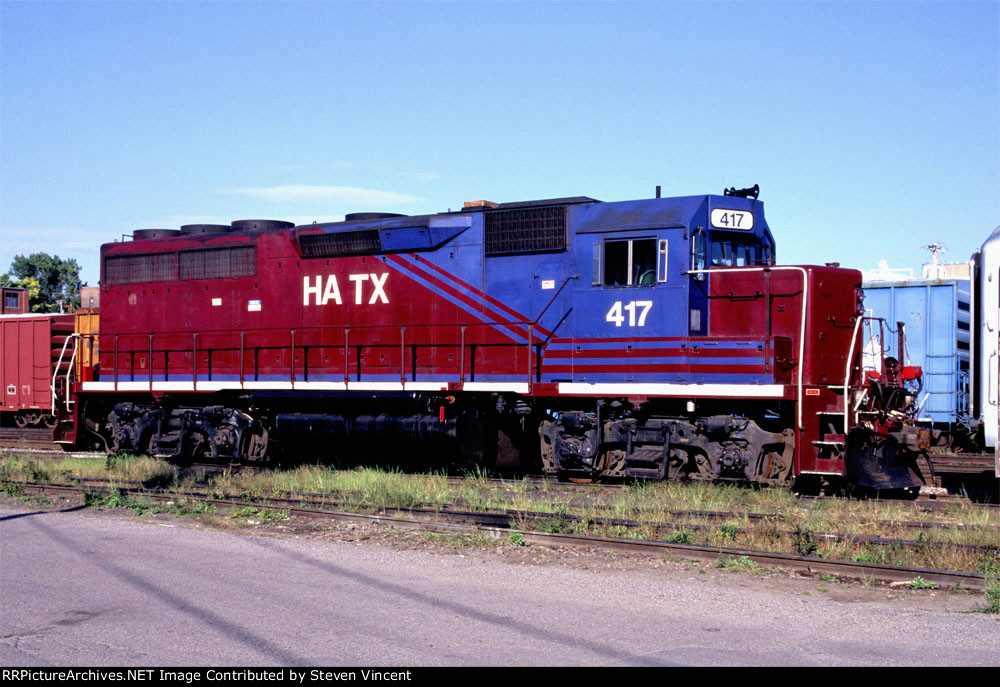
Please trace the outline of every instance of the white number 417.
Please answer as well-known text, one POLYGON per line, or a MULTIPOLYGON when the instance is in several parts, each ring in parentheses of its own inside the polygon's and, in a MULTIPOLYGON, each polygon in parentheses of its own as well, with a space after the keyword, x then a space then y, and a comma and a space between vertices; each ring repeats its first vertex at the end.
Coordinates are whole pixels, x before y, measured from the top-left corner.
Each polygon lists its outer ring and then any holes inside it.
POLYGON ((606 316, 606 321, 614 323, 616 327, 621 327, 625 319, 623 311, 628 312, 628 326, 632 327, 636 326, 643 327, 647 316, 653 304, 653 301, 631 301, 623 306, 622 301, 616 301, 609 310, 606 316), (638 318, 638 323, 636 323, 636 313, 637 309, 641 309, 638 318))

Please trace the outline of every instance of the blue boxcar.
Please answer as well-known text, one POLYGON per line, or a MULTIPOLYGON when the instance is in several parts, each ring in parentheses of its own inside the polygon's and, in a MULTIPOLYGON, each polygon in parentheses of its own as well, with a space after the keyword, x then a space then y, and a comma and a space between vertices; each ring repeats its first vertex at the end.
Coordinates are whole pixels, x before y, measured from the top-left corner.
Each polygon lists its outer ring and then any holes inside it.
MULTIPOLYGON (((888 326, 885 330, 884 342, 886 354, 895 357, 906 365, 920 366, 923 370, 923 391, 918 399, 921 409, 918 419, 927 422, 951 424, 968 414, 970 295, 969 279, 941 279, 904 281, 864 282, 865 307, 873 317, 883 318, 888 326), (900 356, 895 330, 897 321, 905 324, 906 351, 900 356)), ((866 335, 867 346, 877 348, 878 326, 874 328, 875 343, 866 335)))

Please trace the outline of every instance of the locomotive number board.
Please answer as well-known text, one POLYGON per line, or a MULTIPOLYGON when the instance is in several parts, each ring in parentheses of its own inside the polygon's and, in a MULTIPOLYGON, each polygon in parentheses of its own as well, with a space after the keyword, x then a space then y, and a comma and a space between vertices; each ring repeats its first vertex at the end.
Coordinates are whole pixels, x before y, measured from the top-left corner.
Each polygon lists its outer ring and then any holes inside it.
POLYGON ((714 208, 711 212, 711 225, 716 228, 735 230, 749 231, 753 229, 754 220, 752 212, 726 209, 720 208, 714 208))

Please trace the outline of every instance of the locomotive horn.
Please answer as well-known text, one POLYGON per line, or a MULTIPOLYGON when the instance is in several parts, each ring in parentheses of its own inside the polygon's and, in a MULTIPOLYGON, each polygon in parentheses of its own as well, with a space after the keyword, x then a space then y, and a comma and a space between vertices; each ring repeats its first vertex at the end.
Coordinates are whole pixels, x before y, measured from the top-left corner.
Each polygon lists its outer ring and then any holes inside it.
POLYGON ((759 195, 759 185, 756 184, 752 187, 741 189, 737 189, 733 187, 724 190, 724 195, 729 196, 744 197, 742 198, 752 197, 756 200, 759 195))

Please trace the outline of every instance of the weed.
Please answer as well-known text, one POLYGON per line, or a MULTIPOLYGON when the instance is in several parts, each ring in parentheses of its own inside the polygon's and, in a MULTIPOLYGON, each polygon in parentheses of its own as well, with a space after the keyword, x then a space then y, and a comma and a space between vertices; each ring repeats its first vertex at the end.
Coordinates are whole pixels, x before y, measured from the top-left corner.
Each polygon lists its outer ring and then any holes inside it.
POLYGON ((818 547, 812 532, 807 528, 796 527, 792 534, 793 542, 795 550, 799 555, 814 555, 817 551, 818 547))
POLYGON ((921 576, 918 576, 908 583, 909 588, 914 590, 931 589, 937 589, 939 585, 937 583, 925 581, 921 576))
POLYGON ((248 518, 258 515, 259 509, 253 506, 246 506, 234 510, 229 517, 234 518, 248 518))
POLYGON ((730 523, 726 523, 720 527, 720 531, 723 537, 732 541, 735 541, 738 531, 738 527, 734 524, 730 523))
POLYGON ((470 534, 458 534, 424 533, 423 535, 426 539, 446 545, 458 547, 493 547, 498 546, 502 541, 483 532, 478 531, 470 534))
POLYGON ((5 469, 4 472, 0 474, 0 492, 9 497, 17 497, 22 495, 24 488, 22 483, 12 480, 9 476, 5 469))
POLYGON ((726 569, 734 569, 739 571, 759 573, 761 570, 755 561, 746 556, 742 556, 738 558, 719 557, 714 567, 726 569))
POLYGON ((688 544, 691 543, 692 538, 692 534, 691 530, 685 528, 678 532, 675 532, 665 537, 664 541, 672 543, 688 544))
POLYGON ((280 510, 270 510, 262 509, 259 514, 262 520, 269 523, 277 522, 289 519, 290 515, 288 511, 280 510))
POLYGON ((996 579, 989 579, 986 583, 984 594, 985 598, 985 603, 974 608, 976 612, 992 614, 1000 614, 1000 582, 996 579))
POLYGON ((519 532, 511 532, 509 535, 509 539, 510 543, 516 546, 524 546, 523 535, 519 532))
POLYGON ((817 591, 822 592, 827 592, 830 590, 826 587, 817 587, 817 591))
POLYGON ((116 491, 108 493, 84 493, 84 504, 90 507, 113 509, 132 509, 135 515, 142 516, 150 513, 161 512, 159 508, 155 507, 147 500, 133 498, 121 492, 116 491))
POLYGON ((835 575, 829 574, 823 574, 819 576, 819 579, 825 581, 834 581, 837 579, 835 575))
POLYGON ((28 466, 30 477, 30 481, 41 483, 46 483, 51 481, 51 475, 49 471, 39 465, 34 461, 29 461, 28 466))
POLYGON ((535 528, 539 531, 549 533, 566 533, 571 531, 574 523, 571 519, 562 514, 555 517, 545 519, 540 522, 536 523, 535 528))

